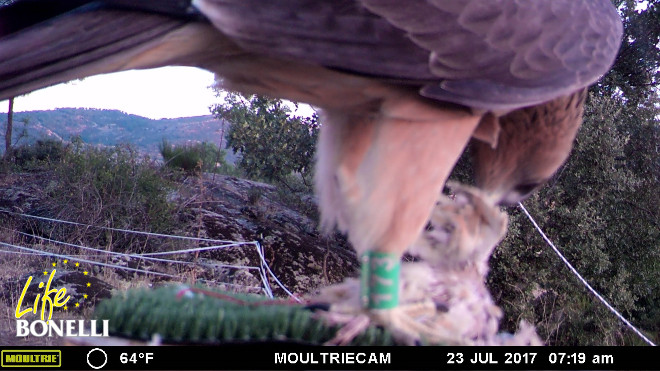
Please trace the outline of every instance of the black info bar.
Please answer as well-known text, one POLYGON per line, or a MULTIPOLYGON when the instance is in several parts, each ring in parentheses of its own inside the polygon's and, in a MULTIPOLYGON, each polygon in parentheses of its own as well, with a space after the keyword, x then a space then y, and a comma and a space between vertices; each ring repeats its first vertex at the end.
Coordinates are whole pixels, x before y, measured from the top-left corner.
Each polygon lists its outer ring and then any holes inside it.
POLYGON ((435 370, 609 370, 623 369, 632 370, 660 370, 659 356, 654 347, 369 347, 325 347, 273 342, 267 343, 237 343, 209 346, 108 346, 86 347, 77 346, 65 347, 1 347, 3 369, 122 370, 252 370, 256 369, 279 370, 435 370))

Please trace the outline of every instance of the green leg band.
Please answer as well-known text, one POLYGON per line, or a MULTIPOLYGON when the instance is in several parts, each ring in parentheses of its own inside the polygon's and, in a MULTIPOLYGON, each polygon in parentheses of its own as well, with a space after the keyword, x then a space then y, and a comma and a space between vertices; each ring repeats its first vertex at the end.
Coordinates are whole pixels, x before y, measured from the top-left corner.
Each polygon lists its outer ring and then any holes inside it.
POLYGON ((361 267, 361 297, 363 306, 369 309, 390 309, 399 305, 399 287, 400 265, 400 257, 396 254, 370 251, 361 256, 362 269, 361 267))

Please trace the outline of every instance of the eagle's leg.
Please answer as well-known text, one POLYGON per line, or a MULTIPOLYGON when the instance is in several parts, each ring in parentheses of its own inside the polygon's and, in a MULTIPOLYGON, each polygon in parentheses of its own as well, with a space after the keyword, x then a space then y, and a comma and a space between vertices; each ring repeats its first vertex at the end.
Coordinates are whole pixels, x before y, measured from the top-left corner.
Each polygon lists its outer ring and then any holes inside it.
MULTIPOLYGON (((343 299, 336 300, 345 304, 330 310, 338 314, 362 313, 402 334, 407 338, 424 338, 427 327, 406 316, 399 306, 399 268, 401 256, 419 236, 427 221, 444 183, 481 118, 459 107, 445 107, 419 98, 416 94, 404 91, 392 94, 381 101, 377 109, 370 107, 350 111, 326 110, 320 139, 316 182, 320 199, 323 226, 328 227, 338 225, 339 229, 347 233, 350 241, 363 260, 361 284, 359 289, 347 281, 345 289, 360 290, 358 302, 347 305, 343 299)), ((353 329, 347 329, 344 333, 353 334, 353 329)), ((423 303, 421 307, 429 307, 429 303, 423 303)))

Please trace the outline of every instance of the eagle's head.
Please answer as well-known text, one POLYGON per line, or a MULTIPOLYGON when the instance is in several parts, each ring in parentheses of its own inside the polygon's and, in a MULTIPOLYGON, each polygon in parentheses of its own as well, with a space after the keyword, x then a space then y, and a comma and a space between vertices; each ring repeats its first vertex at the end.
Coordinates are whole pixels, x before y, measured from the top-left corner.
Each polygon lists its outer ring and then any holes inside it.
POLYGON ((582 119, 583 105, 587 91, 583 89, 568 96, 562 97, 541 105, 516 110, 496 119, 499 126, 495 138, 491 143, 475 140, 472 147, 474 163, 476 185, 487 192, 498 205, 514 205, 528 196, 547 181, 567 159, 582 119))

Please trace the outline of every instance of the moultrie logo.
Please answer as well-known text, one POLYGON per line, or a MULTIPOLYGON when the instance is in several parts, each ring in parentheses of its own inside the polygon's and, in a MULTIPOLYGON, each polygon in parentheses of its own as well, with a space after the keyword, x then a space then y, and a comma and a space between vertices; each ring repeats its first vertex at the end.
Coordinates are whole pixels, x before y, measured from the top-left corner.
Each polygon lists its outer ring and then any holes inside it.
POLYGON ((45 367, 61 367, 61 350, 38 350, 34 349, 28 350, 13 350, 2 350, 1 353, 2 360, 1 364, 2 368, 31 367, 33 368, 38 367, 42 368, 45 367))
MULTIPOLYGON (((49 336, 108 337, 108 320, 102 320, 102 329, 99 333, 96 320, 53 320, 53 311, 57 308, 64 311, 69 311, 70 306, 77 308, 81 306, 82 302, 89 297, 85 292, 79 301, 73 302, 65 286, 59 289, 52 287, 54 278, 56 277, 58 262, 52 262, 50 267, 43 271, 42 281, 37 286, 44 291, 37 294, 32 303, 25 303, 25 298, 33 280, 33 276, 29 276, 22 290, 15 310, 17 337, 22 337, 30 335, 38 337, 49 336), (21 318, 30 313, 36 316, 39 311, 38 319, 30 321, 21 318), (25 304, 26 308, 22 309, 25 304)), ((65 259, 61 263, 64 267, 69 268, 79 269, 81 264, 77 262, 70 264, 69 260, 65 259)), ((91 289, 91 282, 87 282, 86 287, 91 289)), ((84 270, 83 275, 88 276, 89 272, 84 270)))

